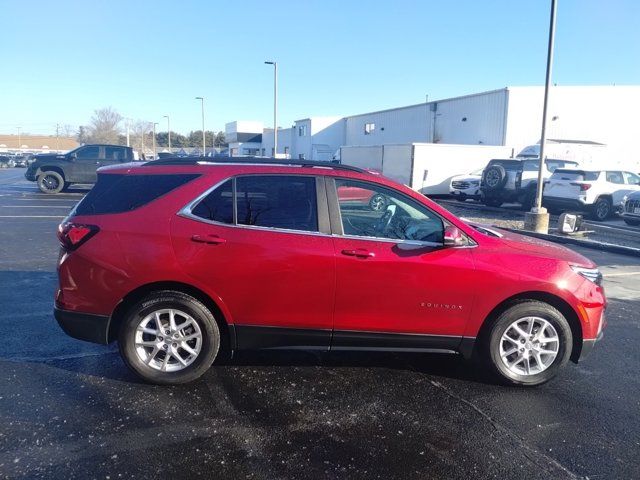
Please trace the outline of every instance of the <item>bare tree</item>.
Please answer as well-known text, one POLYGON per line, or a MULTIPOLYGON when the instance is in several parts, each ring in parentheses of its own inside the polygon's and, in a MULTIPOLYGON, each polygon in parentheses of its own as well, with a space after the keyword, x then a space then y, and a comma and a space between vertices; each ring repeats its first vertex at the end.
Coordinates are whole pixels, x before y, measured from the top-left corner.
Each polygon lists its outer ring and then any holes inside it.
POLYGON ((60 132, 63 137, 70 138, 74 136, 74 134, 75 130, 73 126, 68 124, 66 124, 61 126, 61 132, 60 132))
POLYGON ((108 143, 117 144, 120 130, 119 126, 123 118, 118 112, 111 107, 95 110, 89 126, 88 127, 89 134, 88 135, 90 143, 108 143))

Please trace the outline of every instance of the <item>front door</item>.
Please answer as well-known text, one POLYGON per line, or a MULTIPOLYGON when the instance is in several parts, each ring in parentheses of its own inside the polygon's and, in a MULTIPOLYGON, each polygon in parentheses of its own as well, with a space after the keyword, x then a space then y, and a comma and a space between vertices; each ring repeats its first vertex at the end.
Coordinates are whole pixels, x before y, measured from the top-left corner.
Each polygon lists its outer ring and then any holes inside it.
POLYGON ((460 342, 472 305, 475 276, 470 248, 443 248, 444 221, 424 205, 402 193, 370 183, 336 178, 334 190, 329 180, 329 202, 338 202, 339 209, 329 209, 340 214, 338 224, 332 216, 336 261, 336 297, 332 348, 372 348, 420 349, 431 348, 454 350, 460 342), (379 210, 369 199, 383 197, 385 208, 379 210), (359 201, 355 201, 353 191, 360 191, 359 201), (369 195, 361 195, 362 191, 367 191, 369 195))
POLYGON ((96 171, 100 165, 100 161, 104 158, 103 147, 96 145, 89 145, 80 148, 75 151, 76 158, 71 163, 71 176, 67 180, 76 183, 95 183, 97 180, 97 175, 96 171))
POLYGON ((319 220, 318 210, 326 212, 323 182, 312 176, 278 175, 252 175, 229 179, 173 219, 171 227, 175 252, 183 270, 214 298, 221 302, 228 311, 235 326, 238 348, 273 348, 294 346, 328 349, 331 335, 335 276, 335 266, 332 240, 328 232, 328 222, 319 220))

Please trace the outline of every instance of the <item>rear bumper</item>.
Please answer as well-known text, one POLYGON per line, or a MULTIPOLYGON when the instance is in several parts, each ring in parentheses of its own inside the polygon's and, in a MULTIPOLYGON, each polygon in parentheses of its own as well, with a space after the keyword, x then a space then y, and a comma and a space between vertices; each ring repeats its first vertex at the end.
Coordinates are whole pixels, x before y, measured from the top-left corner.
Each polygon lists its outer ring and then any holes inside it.
POLYGON ((574 210, 585 211, 591 207, 577 199, 566 198, 562 197, 543 196, 543 204, 549 206, 561 208, 574 209, 574 210))
POLYGON ((76 312, 61 309, 54 306, 54 315, 62 330, 70 336, 77 339, 94 343, 103 344, 108 344, 108 333, 110 320, 110 316, 105 316, 76 312))

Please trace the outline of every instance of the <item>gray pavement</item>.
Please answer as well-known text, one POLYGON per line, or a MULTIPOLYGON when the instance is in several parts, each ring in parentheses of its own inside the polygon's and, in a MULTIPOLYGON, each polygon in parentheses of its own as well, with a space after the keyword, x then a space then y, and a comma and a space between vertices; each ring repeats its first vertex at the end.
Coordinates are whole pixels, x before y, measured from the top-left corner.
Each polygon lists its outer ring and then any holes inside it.
POLYGON ((494 384, 472 365, 454 356, 353 353, 246 353, 213 368, 195 384, 171 388, 142 385, 127 370, 113 347, 102 347, 70 339, 57 326, 51 314, 57 254, 56 226, 83 193, 81 189, 55 198, 38 194, 34 185, 23 180, 24 169, 0 170, 0 321, 5 333, 0 351, 0 478, 188 478, 200 475, 212 478, 453 478, 541 478, 640 479, 640 380, 637 371, 640 361, 640 259, 576 248, 601 265, 610 302, 605 338, 586 361, 577 366, 572 364, 555 380, 536 389, 505 388, 494 384))

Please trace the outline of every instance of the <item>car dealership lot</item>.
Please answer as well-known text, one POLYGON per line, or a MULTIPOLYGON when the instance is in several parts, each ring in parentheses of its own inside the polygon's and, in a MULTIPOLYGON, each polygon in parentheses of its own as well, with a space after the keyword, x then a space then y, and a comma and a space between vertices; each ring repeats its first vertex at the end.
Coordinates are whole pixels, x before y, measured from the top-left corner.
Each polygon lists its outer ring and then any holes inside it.
POLYGON ((640 448, 639 394, 640 334, 640 259, 580 249, 602 266, 610 302, 605 339, 582 365, 569 365, 557 380, 535 389, 506 388, 490 383, 479 371, 456 357, 404 354, 277 352, 244 353, 206 373, 201 382, 173 388, 143 385, 128 372, 114 348, 79 342, 62 333, 51 314, 55 282, 56 226, 86 190, 79 188, 54 197, 40 194, 33 183, 24 181, 22 169, 0 170, 0 221, 3 247, 0 251, 0 321, 7 333, 0 347, 0 477, 128 478, 167 475, 178 478, 202 474, 231 478, 496 478, 638 478, 640 470, 637 454, 640 448))

